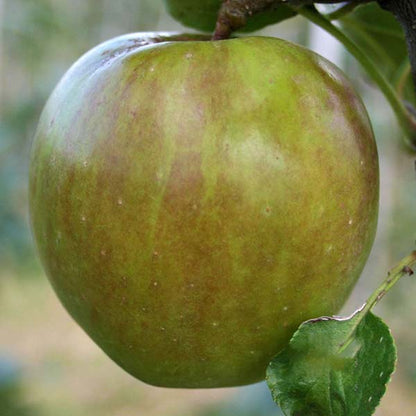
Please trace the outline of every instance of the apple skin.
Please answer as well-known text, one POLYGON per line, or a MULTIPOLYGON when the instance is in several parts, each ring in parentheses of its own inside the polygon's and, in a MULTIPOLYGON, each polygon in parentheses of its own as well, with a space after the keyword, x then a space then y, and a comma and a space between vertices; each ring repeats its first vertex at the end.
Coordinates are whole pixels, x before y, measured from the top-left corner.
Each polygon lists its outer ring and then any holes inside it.
MULTIPOLYGON (((170 15, 187 27, 208 32, 212 32, 215 28, 218 14, 223 0, 164 0, 165 4, 170 15)), ((245 32, 252 32, 261 29, 266 26, 271 25, 295 16, 297 13, 291 8, 285 4, 281 4, 267 11, 256 13, 249 17, 245 25, 239 30, 245 32)))
POLYGON ((345 76, 331 63, 306 49, 276 38, 253 37, 212 42, 178 40, 145 46, 144 34, 130 34, 108 41, 91 50, 72 66, 53 92, 41 116, 33 144, 30 175, 30 206, 33 231, 42 263, 59 298, 72 316, 100 347, 125 370, 142 381, 156 386, 198 388, 244 385, 262 380, 270 359, 284 347, 299 324, 309 318, 336 313, 346 300, 364 265, 372 245, 377 221, 379 182, 377 150, 365 108, 345 76))

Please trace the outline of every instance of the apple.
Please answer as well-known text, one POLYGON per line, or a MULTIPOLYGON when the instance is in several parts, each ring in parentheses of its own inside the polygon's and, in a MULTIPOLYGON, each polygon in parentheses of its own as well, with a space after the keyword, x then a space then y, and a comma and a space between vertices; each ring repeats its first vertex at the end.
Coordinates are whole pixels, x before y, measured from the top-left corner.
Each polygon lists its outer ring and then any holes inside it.
MULTIPOLYGON (((184 25, 192 28, 204 31, 211 32, 215 29, 218 13, 223 0, 164 0, 166 6, 169 14, 184 25)), ((280 22, 296 15, 295 11, 284 3, 274 7, 270 10, 261 12, 254 14, 248 18, 246 24, 240 30, 246 32, 250 32, 258 30, 266 26, 280 22)))
POLYGON ((345 75, 327 60, 300 46, 275 38, 253 37, 214 41, 162 34, 130 34, 102 43, 80 58, 64 76, 49 99, 42 114, 33 143, 30 174, 30 207, 33 232, 44 268, 63 305, 86 332, 116 363, 138 379, 156 386, 196 388, 234 386, 262 381, 270 359, 286 345, 294 330, 305 319, 336 313, 346 300, 365 263, 373 241, 377 221, 379 182, 377 150, 366 110, 345 75))

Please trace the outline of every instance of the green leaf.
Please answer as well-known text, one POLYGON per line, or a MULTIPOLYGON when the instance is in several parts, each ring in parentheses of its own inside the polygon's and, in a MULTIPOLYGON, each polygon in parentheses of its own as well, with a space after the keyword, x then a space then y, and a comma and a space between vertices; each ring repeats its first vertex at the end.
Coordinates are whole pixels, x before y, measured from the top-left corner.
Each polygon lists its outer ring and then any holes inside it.
POLYGON ((373 413, 385 391, 386 386, 395 367, 396 353, 394 341, 386 324, 370 312, 365 312, 361 309, 349 318, 322 317, 304 322, 293 336, 287 348, 277 355, 268 367, 266 379, 275 401, 281 408, 286 416, 367 416, 373 413))
MULTIPOLYGON (((410 67, 406 43, 404 33, 402 28, 392 14, 380 8, 376 2, 372 2, 358 7, 352 12, 348 14, 339 20, 343 31, 362 49, 366 52, 371 59, 376 63, 380 70, 394 86, 400 83, 403 76, 410 67)), ((403 93, 408 96, 407 99, 412 99, 413 89, 411 77, 407 77, 403 87, 403 93)))

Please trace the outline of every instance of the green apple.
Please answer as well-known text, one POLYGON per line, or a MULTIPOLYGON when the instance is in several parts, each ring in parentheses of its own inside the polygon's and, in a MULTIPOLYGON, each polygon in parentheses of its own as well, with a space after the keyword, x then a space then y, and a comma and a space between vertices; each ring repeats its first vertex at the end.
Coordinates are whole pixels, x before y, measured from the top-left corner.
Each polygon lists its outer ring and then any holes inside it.
MULTIPOLYGON (((184 25, 192 28, 204 31, 214 31, 218 14, 220 8, 223 0, 164 0, 168 11, 173 17, 184 25)), ((282 4, 268 11, 257 13, 247 19, 247 23, 241 30, 247 32, 258 30, 268 25, 274 24, 296 15, 295 11, 286 5, 282 4)))
POLYGON ((374 237, 378 207, 378 158, 372 130, 363 104, 344 75, 327 60, 299 46, 274 38, 254 37, 217 41, 187 40, 179 36, 130 34, 113 39, 94 48, 73 65, 57 86, 44 109, 33 144, 30 177, 30 203, 33 232, 43 265, 60 300, 75 320, 110 357, 132 375, 152 385, 197 388, 242 385, 263 380, 269 360, 284 347, 299 324, 309 318, 336 313, 349 294, 367 259, 374 237))

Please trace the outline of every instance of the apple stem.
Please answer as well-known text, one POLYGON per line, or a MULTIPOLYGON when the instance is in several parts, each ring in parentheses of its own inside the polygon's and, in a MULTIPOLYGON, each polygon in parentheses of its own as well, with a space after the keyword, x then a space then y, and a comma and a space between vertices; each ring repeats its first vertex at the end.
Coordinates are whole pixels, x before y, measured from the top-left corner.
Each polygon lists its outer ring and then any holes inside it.
POLYGON ((274 1, 266 0, 261 0, 256 2, 251 0, 224 0, 219 11, 215 30, 212 39, 215 40, 221 40, 228 39, 234 31, 245 26, 248 17, 252 15, 268 9, 274 1))

